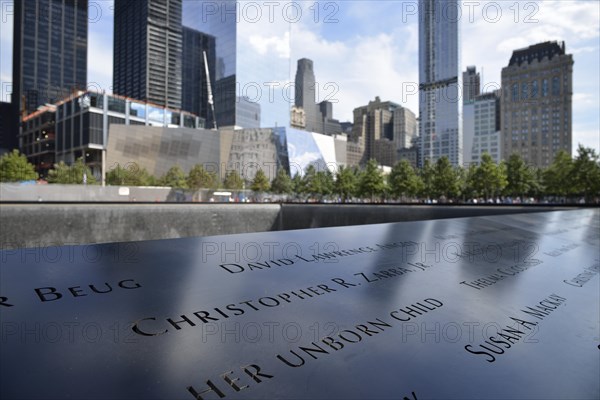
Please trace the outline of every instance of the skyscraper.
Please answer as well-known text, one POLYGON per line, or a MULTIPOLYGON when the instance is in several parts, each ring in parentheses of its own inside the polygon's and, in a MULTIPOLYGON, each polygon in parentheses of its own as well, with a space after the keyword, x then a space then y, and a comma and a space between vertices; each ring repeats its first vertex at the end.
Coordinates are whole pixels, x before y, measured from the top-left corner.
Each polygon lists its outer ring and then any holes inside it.
POLYGON ((419 116, 420 120, 419 129, 421 141, 421 160, 429 159, 434 162, 442 156, 446 156, 454 166, 462 165, 462 104, 460 90, 462 86, 462 75, 460 71, 460 40, 459 29, 460 17, 456 12, 461 8, 457 1, 423 0, 419 5, 419 116))
POLYGON ((563 150, 570 154, 572 150, 572 88, 573 58, 571 54, 566 54, 564 42, 553 42, 540 43, 514 51, 507 67, 502 69, 501 125, 503 148, 502 156, 506 159, 513 153, 520 154, 526 163, 540 167, 546 167, 552 162, 557 152, 563 150))
POLYGON ((138 0, 132 1, 116 0, 114 14, 114 48, 113 91, 117 94, 175 109, 181 109, 182 100, 182 0, 138 0))
POLYGON ((318 129, 320 120, 316 103, 315 80, 315 76, 313 68, 313 61, 309 59, 303 58, 298 60, 297 66, 297 70, 295 78, 295 106, 304 109, 305 115, 305 128, 307 131, 320 132, 318 129))
POLYGON ((215 111, 219 128, 224 127, 252 128, 261 127, 289 126, 290 116, 290 107, 295 99, 289 99, 291 92, 287 84, 290 80, 289 49, 290 23, 281 18, 281 14, 275 13, 273 19, 269 18, 269 8, 254 2, 240 2, 232 0, 208 1, 184 1, 183 24, 187 26, 215 37, 216 50, 214 91, 215 111), (259 9, 258 17, 254 19, 255 14, 243 14, 246 4, 259 9))
POLYGON ((368 105, 356 108, 353 112, 354 116, 353 130, 351 136, 352 142, 356 144, 364 144, 364 150, 360 163, 364 164, 371 159, 375 159, 380 165, 393 166, 398 159, 398 151, 412 146, 411 141, 416 135, 416 120, 413 112, 391 101, 383 101, 377 96, 374 101, 370 101, 368 105))
POLYGON ((52 1, 43 1, 39 0, 23 1, 14 1, 13 72, 13 87, 12 102, 17 114, 22 115, 35 111, 41 105, 56 102, 78 89, 85 89, 87 82, 88 7, 88 0, 52 1))
POLYGON ((475 97, 480 94, 480 73, 476 71, 476 66, 468 66, 466 70, 462 73, 463 79, 463 92, 462 94, 463 104, 468 104, 474 101, 475 97))
POLYGON ((209 97, 206 69, 204 58, 204 54, 206 54, 211 87, 211 90, 214 90, 216 66, 215 43, 215 37, 193 29, 184 26, 182 30, 183 45, 182 56, 182 109, 193 113, 205 119, 207 127, 213 127, 215 119, 212 109, 208 101, 209 97))

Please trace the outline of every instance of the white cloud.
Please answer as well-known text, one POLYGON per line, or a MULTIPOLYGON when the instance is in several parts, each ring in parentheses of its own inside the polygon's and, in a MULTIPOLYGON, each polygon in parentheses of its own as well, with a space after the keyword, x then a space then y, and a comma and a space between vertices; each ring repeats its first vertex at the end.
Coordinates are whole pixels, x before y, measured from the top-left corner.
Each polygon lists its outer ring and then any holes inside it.
MULTIPOLYGON (((400 25, 391 30, 387 29, 383 32, 375 32, 371 35, 356 35, 348 34, 345 40, 327 40, 310 29, 309 24, 300 24, 292 26, 292 74, 295 74, 297 59, 306 57, 313 60, 318 92, 318 102, 330 96, 330 101, 334 102, 334 117, 343 121, 352 121, 354 108, 365 105, 377 95, 383 100, 395 101, 404 105, 417 113, 418 96, 403 96, 403 88, 408 84, 414 86, 418 80, 417 47, 418 38, 416 26, 400 25)), ((351 26, 345 26, 342 21, 336 28, 351 32, 351 26)))
POLYGON ((282 37, 276 36, 272 36, 268 37, 260 35, 254 35, 249 38, 249 42, 255 51, 264 56, 269 52, 273 52, 279 58, 290 58, 290 37, 289 32, 285 32, 282 37))

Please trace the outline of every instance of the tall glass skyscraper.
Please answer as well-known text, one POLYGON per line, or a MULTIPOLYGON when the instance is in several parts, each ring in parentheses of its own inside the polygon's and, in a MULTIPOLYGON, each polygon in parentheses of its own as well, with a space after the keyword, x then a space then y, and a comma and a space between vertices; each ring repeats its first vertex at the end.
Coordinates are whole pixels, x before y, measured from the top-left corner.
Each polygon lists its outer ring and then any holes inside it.
POLYGON ((208 82, 205 63, 205 54, 208 66, 208 74, 212 87, 214 91, 215 73, 216 64, 215 61, 215 37, 202 32, 183 26, 182 79, 182 109, 193 113, 205 119, 207 127, 213 128, 215 119, 209 100, 209 93, 208 82))
POLYGON ((460 16, 458 12, 460 5, 458 1, 424 0, 419 3, 419 115, 420 119, 419 130, 421 142, 421 160, 429 159, 433 162, 445 155, 454 166, 462 165, 462 101, 461 97, 462 79, 460 57, 460 37, 459 30, 460 16))
POLYGON ((138 0, 132 1, 116 0, 114 14, 114 48, 113 91, 117 94, 180 110, 182 101, 182 25, 182 0, 138 0))
POLYGON ((305 127, 306 131, 319 132, 317 128, 321 118, 317 118, 316 92, 315 94, 316 87, 314 70, 313 65, 313 61, 309 59, 303 58, 297 62, 297 70, 295 78, 295 106, 303 109, 305 113, 305 127))
POLYGON ((87 82, 88 5, 88 0, 30 0, 26 1, 16 0, 14 4, 13 71, 13 106, 19 114, 34 112, 40 105, 57 102, 75 90, 86 88, 87 82))
POLYGON ((290 23, 281 17, 281 8, 270 15, 268 7, 259 2, 238 2, 231 0, 222 1, 187 1, 183 3, 183 24, 187 26, 215 37, 216 56, 215 61, 215 80, 212 84, 214 96, 216 118, 218 127, 241 127, 245 128, 289 126, 290 109, 294 102, 292 87, 290 80, 290 57, 289 53, 290 23))

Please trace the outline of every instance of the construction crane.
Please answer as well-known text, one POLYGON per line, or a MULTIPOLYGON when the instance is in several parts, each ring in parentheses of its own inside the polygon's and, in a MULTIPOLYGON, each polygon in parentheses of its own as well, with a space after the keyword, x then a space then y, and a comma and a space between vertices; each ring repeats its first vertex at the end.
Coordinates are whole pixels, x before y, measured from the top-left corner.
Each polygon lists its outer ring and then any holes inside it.
POLYGON ((217 131, 217 123, 215 113, 213 97, 212 93, 210 76, 207 58, 206 51, 203 51, 204 63, 207 82, 208 98, 208 103, 210 104, 212 113, 213 123, 213 129, 217 131))

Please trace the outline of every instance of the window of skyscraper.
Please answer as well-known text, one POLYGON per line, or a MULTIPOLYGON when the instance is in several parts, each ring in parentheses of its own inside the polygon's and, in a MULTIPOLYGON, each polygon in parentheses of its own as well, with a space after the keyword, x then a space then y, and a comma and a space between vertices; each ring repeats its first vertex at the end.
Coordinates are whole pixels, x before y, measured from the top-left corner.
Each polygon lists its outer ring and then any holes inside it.
POLYGON ((542 97, 547 97, 548 93, 548 81, 547 79, 543 79, 542 82, 542 97))

